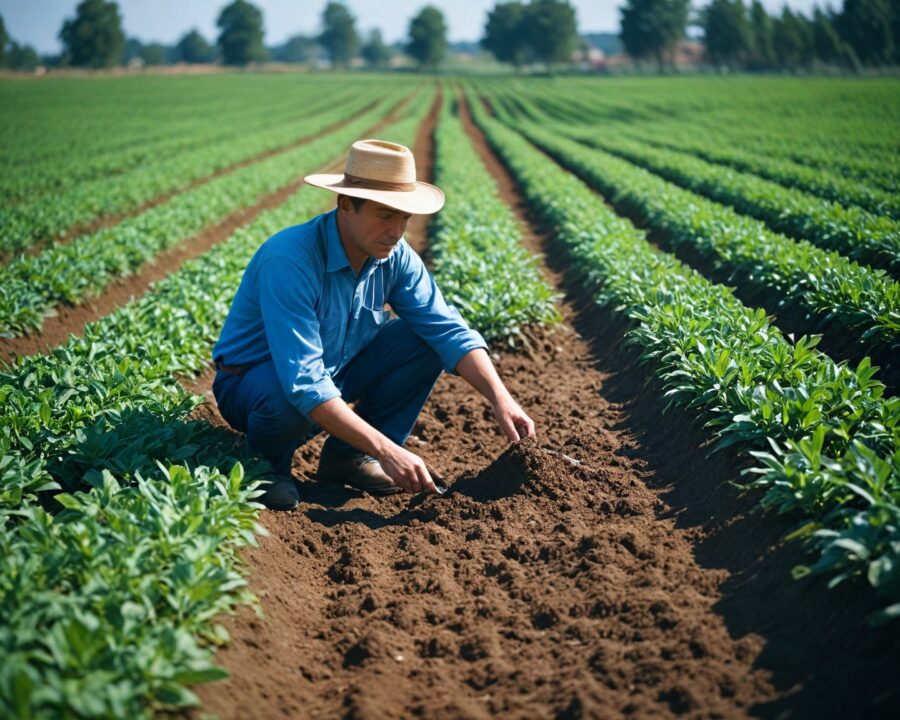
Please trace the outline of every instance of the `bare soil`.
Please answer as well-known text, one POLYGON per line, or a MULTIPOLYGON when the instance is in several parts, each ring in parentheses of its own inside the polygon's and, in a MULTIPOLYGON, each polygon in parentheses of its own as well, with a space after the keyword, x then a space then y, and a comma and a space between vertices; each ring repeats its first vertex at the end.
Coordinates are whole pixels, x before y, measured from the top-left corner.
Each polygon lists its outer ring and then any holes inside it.
MULTIPOLYGON (((407 444, 453 484, 448 496, 380 498, 313 482, 322 437, 297 450, 293 471, 301 486, 301 505, 291 513, 262 512, 261 520, 271 534, 246 553, 251 588, 261 598, 262 617, 246 607, 225 621, 234 641, 216 656, 232 677, 198 689, 205 711, 227 718, 452 718, 711 717, 891 717, 898 712, 897 629, 871 631, 858 623, 867 608, 852 591, 826 591, 821 581, 793 582, 789 570, 801 557, 796 546, 782 543, 788 524, 753 512, 754 501, 731 486, 741 467, 733 455, 706 459, 703 438, 686 415, 661 416, 660 402, 621 340, 623 327, 584 299, 566 271, 564 252, 533 222, 510 177, 464 113, 467 127, 507 201, 520 217, 529 247, 548 255, 547 277, 564 292, 564 326, 535 343, 529 353, 496 355, 496 364, 512 393, 536 421, 539 441, 508 446, 499 433, 489 407, 462 379, 443 375, 407 444)), ((426 122, 415 148, 420 177, 431 177, 431 127, 426 122)), ((206 404, 197 415, 223 425, 213 404, 206 404)), ((421 229, 410 227, 410 242, 422 249, 421 229)), ((208 376, 194 388, 209 393, 208 376)))

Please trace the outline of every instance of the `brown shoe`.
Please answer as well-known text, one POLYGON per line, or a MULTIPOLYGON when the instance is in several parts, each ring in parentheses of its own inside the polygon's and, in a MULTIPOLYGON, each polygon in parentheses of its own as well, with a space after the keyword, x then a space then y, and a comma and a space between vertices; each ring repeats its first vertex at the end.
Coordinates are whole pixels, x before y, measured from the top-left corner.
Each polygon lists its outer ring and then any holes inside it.
POLYGON ((382 469, 378 461, 370 455, 346 454, 335 452, 326 442, 321 453, 316 477, 317 481, 339 484, 347 484, 374 495, 391 495, 403 491, 382 469))

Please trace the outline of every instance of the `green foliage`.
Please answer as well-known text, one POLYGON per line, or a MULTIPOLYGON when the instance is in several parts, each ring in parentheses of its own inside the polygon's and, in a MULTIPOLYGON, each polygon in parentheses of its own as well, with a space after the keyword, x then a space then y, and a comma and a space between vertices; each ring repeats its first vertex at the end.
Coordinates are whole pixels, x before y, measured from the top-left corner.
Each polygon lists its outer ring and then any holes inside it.
MULTIPOLYGON (((129 210, 159 195, 183 187, 190 182, 207 176, 260 153, 288 146, 301 138, 314 134, 371 104, 379 92, 373 87, 349 95, 356 95, 347 101, 347 91, 312 99, 308 107, 306 123, 299 127, 293 110, 274 116, 275 124, 269 125, 266 132, 236 132, 232 129, 225 135, 230 142, 209 142, 210 136, 186 145, 184 151, 146 162, 124 177, 116 175, 76 185, 56 196, 52 205, 43 195, 0 210, 0 251, 11 253, 60 235, 75 224, 89 221, 97 217, 129 210)), ((173 198, 167 205, 181 202, 180 198, 173 198)), ((249 127, 258 126, 255 119, 249 127)), ((181 197, 190 196, 190 191, 181 197)))
POLYGON ((748 14, 742 0, 713 0, 702 12, 705 49, 708 60, 715 65, 734 68, 745 62, 751 48, 752 37, 748 14))
POLYGON ((534 57, 549 66, 569 63, 573 52, 578 48, 578 35, 574 7, 566 0, 532 0, 526 8, 524 30, 526 39, 534 57))
POLYGON ((781 15, 773 20, 773 46, 777 64, 782 69, 791 70, 811 65, 814 56, 813 37, 812 29, 801 14, 792 12, 786 5, 782 9, 781 15))
POLYGON ((154 66, 163 65, 168 62, 168 51, 166 47, 159 43, 150 43, 142 47, 140 54, 141 58, 147 66, 154 66))
POLYGON ((811 23, 813 50, 816 58, 827 64, 838 65, 850 65, 852 56, 848 48, 841 39, 834 25, 833 18, 815 6, 811 23))
POLYGON ((442 13, 438 8, 429 5, 422 8, 420 12, 411 19, 409 26, 409 41, 406 47, 408 53, 421 67, 434 68, 442 62, 448 49, 447 34, 447 27, 442 13))
POLYGON ((712 264, 729 283, 739 279, 742 288, 755 290, 756 296, 772 298, 773 309, 793 302, 818 321, 811 324, 813 328, 828 321, 837 323, 834 333, 855 338, 860 347, 877 352, 890 363, 900 349, 900 285, 883 274, 849 261, 835 252, 826 252, 806 243, 798 243, 768 230, 758 222, 681 189, 606 153, 585 151, 584 147, 558 137, 554 138, 541 128, 530 126, 523 129, 529 137, 551 152, 557 153, 564 164, 603 192, 623 211, 640 215, 675 248, 698 254, 712 264))
POLYGON ((355 18, 349 9, 341 2, 329 2, 323 11, 322 18, 322 30, 319 41, 327 53, 333 65, 340 67, 347 66, 352 58, 356 55, 359 44, 359 39, 355 25, 355 18))
POLYGON ((555 305, 557 298, 540 274, 537 262, 521 245, 521 231, 511 211, 498 196, 496 184, 472 146, 458 118, 451 111, 452 104, 449 93, 445 98, 435 138, 435 179, 452 201, 435 217, 431 246, 435 274, 448 301, 458 309, 465 319, 489 341, 512 347, 526 344, 529 330, 557 323, 561 319, 555 305))
POLYGON ((751 51, 747 68, 757 70, 772 68, 775 62, 775 56, 772 20, 759 0, 753 0, 750 6, 749 14, 751 51))
POLYGON ((895 277, 900 275, 900 222, 873 215, 857 207, 840 205, 760 178, 711 164, 681 152, 656 148, 607 132, 570 133, 640 165, 684 187, 723 203, 763 221, 775 231, 806 240, 825 249, 836 250, 858 261, 889 270, 895 277))
POLYGON ((621 29, 620 34, 627 53, 635 59, 654 58, 661 72, 664 68, 667 56, 678 42, 684 37, 688 18, 689 0, 628 0, 620 7, 621 21, 621 29))
POLYGON ((13 70, 24 71, 32 71, 41 64, 41 59, 35 50, 29 46, 21 46, 13 40, 9 45, 6 55, 6 62, 8 67, 13 70))
POLYGON ((392 50, 383 41, 380 30, 375 29, 371 30, 367 39, 362 48, 361 54, 363 58, 370 67, 375 68, 380 68, 386 66, 389 62, 392 56, 392 50))
POLYGON ((529 59, 531 52, 525 29, 526 15, 526 6, 517 0, 511 0, 507 2, 498 2, 493 9, 489 10, 481 44, 484 48, 493 54, 498 61, 513 64, 517 69, 529 59))
POLYGON ((59 38, 64 46, 64 57, 67 63, 75 66, 96 68, 111 67, 119 63, 125 41, 117 2, 102 0, 82 0, 76 8, 76 17, 65 21, 59 33, 59 38))
POLYGON ((270 49, 271 60, 279 62, 296 63, 301 63, 308 62, 314 59, 316 50, 316 39, 302 35, 295 35, 290 38, 282 45, 270 49))
MULTIPOLYGON (((764 312, 741 306, 728 288, 713 284, 665 253, 654 251, 641 233, 615 214, 579 180, 550 161, 510 129, 486 117, 476 100, 472 106, 490 139, 523 188, 524 194, 550 226, 572 259, 585 290, 611 312, 631 319, 630 341, 640 349, 642 362, 651 364, 669 402, 698 412, 713 433, 713 451, 732 445, 754 453, 753 484, 765 490, 763 505, 800 516, 803 526, 828 532, 814 534, 809 541, 820 553, 819 571, 833 574, 832 583, 851 577, 866 579, 873 590, 895 604, 900 598, 900 567, 895 563, 897 527, 893 522, 900 499, 900 398, 887 398, 867 358, 854 368, 835 362, 815 349, 818 339, 804 337, 791 343, 768 321, 764 312), (855 543, 838 541, 852 534, 855 543)), ((876 620, 892 616, 892 604, 876 620)), ((501 106, 498 118, 509 118, 501 106)))
MULTIPOLYGON (((292 196, 282 206, 265 212, 226 241, 157 284, 150 293, 85 328, 85 333, 48 354, 18 359, 16 366, 0 374, 0 550, 0 592, 4 609, 0 631, 6 659, 0 671, 0 714, 18 717, 141 717, 197 702, 186 686, 223 677, 225 672, 212 665, 210 648, 228 640, 214 618, 240 602, 252 601, 238 567, 237 548, 255 542, 258 482, 271 467, 234 446, 233 436, 202 421, 184 420, 199 399, 186 394, 177 380, 206 370, 211 349, 247 263, 263 238, 321 210, 327 198, 308 188, 292 196), (55 505, 59 512, 51 517, 41 505, 55 505)), ((307 147, 298 167, 321 167, 335 159, 372 121, 361 117, 307 147)), ((427 103, 419 111, 383 134, 393 140, 411 144, 427 103)))
POLYGON ((254 5, 244 0, 235 0, 221 11, 216 22, 220 32, 218 42, 223 62, 227 65, 243 66, 255 62, 261 62, 267 59, 267 53, 263 45, 263 21, 262 12, 254 5))
POLYGON ((495 56, 499 61, 512 63, 517 68, 527 62, 535 61, 542 62, 548 66, 569 63, 579 41, 574 8, 565 0, 533 0, 527 5, 517 1, 499 2, 488 14, 481 45, 495 56))
POLYGON ((288 75, 180 76, 179 78, 149 77, 38 85, 8 83, 0 87, 0 161, 8 171, 0 174, 0 216, 0 254, 38 242, 63 231, 66 222, 87 222, 105 212, 125 212, 155 195, 177 189, 222 167, 229 157, 240 159, 229 146, 238 144, 242 152, 270 150, 298 139, 306 125, 297 123, 298 110, 309 116, 344 106, 347 113, 354 112, 345 104, 366 95, 373 100, 387 88, 410 83, 394 78, 343 78, 335 89, 333 77, 307 76, 300 82, 288 75), (146 172, 157 176, 155 191, 143 186, 146 172), (185 155, 193 156, 189 163, 181 163, 185 155))
POLYGON ((893 26, 900 11, 890 0, 844 0, 842 10, 836 20, 838 30, 843 39, 851 46, 856 56, 862 64, 872 66, 887 65, 895 61, 896 54, 893 26))
POLYGON ((126 484, 107 471, 98 475, 91 493, 58 494, 55 499, 66 509, 54 516, 34 505, 14 513, 0 511, 3 524, 0 536, 0 592, 5 610, 0 632, 5 658, 0 674, 0 712, 7 717, 148 717, 147 698, 159 707, 198 704, 195 696, 184 686, 225 677, 228 673, 213 665, 210 644, 228 637, 212 618, 251 598, 242 575, 235 570, 236 549, 255 542, 253 534, 263 530, 256 522, 256 483, 244 484, 240 464, 227 475, 205 467, 192 470, 174 465, 158 468, 159 479, 137 478, 126 484))
POLYGON ((212 63, 216 55, 214 49, 196 29, 192 29, 179 40, 175 48, 177 60, 188 64, 212 63))
POLYGON ((8 64, 7 51, 7 47, 10 43, 11 39, 6 29, 2 16, 0 16, 0 67, 6 67, 8 64))

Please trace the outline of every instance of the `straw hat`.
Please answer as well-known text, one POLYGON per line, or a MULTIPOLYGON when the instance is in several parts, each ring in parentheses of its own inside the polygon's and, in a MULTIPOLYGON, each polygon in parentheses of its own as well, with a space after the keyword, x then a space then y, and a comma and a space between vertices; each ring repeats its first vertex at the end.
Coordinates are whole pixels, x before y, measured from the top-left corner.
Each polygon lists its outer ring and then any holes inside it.
POLYGON ((415 161, 412 152, 405 146, 381 140, 369 139, 355 142, 350 149, 343 174, 315 174, 304 177, 306 183, 340 194, 372 200, 401 211, 416 214, 432 214, 438 212, 444 205, 444 194, 439 188, 424 182, 416 181, 415 161))

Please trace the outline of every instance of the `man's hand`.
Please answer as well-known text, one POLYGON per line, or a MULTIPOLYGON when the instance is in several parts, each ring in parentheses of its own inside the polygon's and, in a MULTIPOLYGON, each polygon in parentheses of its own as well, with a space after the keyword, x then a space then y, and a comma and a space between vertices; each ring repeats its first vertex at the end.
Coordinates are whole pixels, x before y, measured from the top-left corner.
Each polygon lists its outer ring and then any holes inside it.
POLYGON ((514 442, 526 437, 535 438, 535 425, 531 419, 512 398, 508 396, 499 399, 493 406, 493 411, 502 431, 510 442, 514 442))
POLYGON ((405 491, 411 493, 425 492, 432 493, 436 492, 436 487, 424 462, 420 457, 398 445, 392 443, 378 460, 385 473, 399 486, 405 491))
POLYGON ((427 492, 433 493, 437 490, 423 460, 392 441, 360 417, 340 398, 332 398, 313 409, 310 416, 314 422, 330 434, 335 436, 367 454, 377 458, 384 472, 403 490, 410 493, 427 492))
POLYGON ((479 348, 469 352, 461 359, 456 368, 456 372, 468 382, 490 402, 502 432, 511 443, 525 437, 535 438, 535 424, 514 400, 500 379, 486 351, 479 348))

